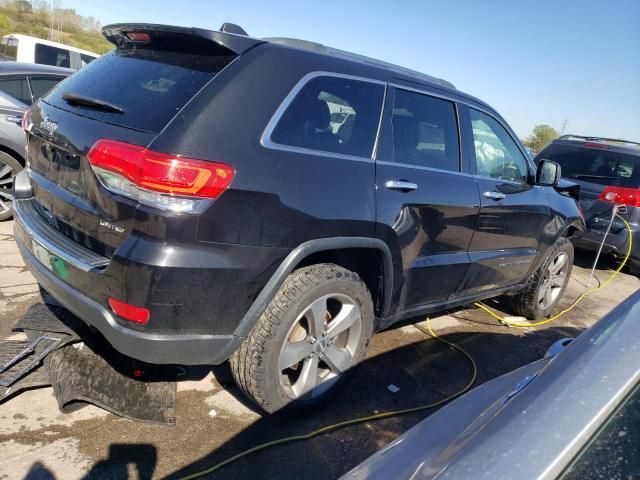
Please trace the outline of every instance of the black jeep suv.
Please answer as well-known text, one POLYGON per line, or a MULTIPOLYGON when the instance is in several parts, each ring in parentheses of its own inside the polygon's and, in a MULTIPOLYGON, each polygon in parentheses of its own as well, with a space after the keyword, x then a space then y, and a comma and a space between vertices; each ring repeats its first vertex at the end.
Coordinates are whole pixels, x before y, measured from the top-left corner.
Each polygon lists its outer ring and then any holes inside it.
POLYGON ((153 363, 218 364, 228 359, 240 388, 265 410, 272 413, 290 403, 307 406, 344 381, 346 372, 363 359, 373 333, 402 319, 503 294, 511 295, 515 310, 532 319, 549 315, 561 296, 572 270, 573 250, 567 238, 584 226, 575 199, 556 189, 559 173, 556 163, 544 162, 536 170, 508 125, 490 106, 455 89, 446 81, 314 43, 285 39, 256 39, 238 33, 142 24, 105 26, 102 33, 117 47, 65 81, 34 106, 27 118, 28 167, 15 183, 15 233, 24 259, 44 289, 128 356, 153 363))

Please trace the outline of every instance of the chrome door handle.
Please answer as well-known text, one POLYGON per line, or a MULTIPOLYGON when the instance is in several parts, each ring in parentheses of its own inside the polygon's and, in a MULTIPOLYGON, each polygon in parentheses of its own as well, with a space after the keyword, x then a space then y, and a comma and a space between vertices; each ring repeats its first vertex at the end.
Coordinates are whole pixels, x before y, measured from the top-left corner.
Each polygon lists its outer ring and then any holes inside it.
POLYGON ((506 195, 504 193, 492 191, 488 191, 483 193, 484 197, 489 199, 498 200, 504 199, 506 195))
POLYGON ((385 187, 388 189, 393 190, 406 191, 404 192, 416 190, 418 187, 418 184, 402 180, 389 180, 385 182, 385 187))
POLYGON ((8 115, 5 117, 8 122, 13 123, 18 125, 22 125, 22 117, 13 115, 8 115))

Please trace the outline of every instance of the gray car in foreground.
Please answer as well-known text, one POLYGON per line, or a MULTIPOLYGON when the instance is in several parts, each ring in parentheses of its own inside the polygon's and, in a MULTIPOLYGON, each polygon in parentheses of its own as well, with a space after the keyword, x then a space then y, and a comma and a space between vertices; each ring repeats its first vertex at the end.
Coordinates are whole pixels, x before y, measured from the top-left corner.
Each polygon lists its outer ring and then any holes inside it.
POLYGON ((595 325, 563 348, 552 347, 545 358, 484 384, 461 397, 414 427, 345 475, 342 479, 473 479, 477 480, 516 479, 640 479, 640 292, 633 295, 595 325))
POLYGON ((35 100, 45 94, 54 86, 75 71, 70 69, 43 65, 29 64, 11 61, 0 61, 0 221, 11 218, 12 214, 11 209, 13 180, 15 176, 24 166, 25 136, 22 127, 22 118, 25 111, 35 100))

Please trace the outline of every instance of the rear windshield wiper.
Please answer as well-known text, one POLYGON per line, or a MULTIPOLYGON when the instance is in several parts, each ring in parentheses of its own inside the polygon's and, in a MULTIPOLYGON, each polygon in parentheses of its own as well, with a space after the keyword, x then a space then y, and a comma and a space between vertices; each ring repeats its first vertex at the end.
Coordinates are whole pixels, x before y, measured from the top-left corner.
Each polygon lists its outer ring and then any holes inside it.
POLYGON ((615 176, 600 175, 588 174, 575 174, 570 177, 573 178, 578 179, 583 178, 604 179, 618 179, 621 177, 615 176))
POLYGON ((62 94, 62 98, 70 105, 82 106, 113 113, 125 113, 122 108, 108 102, 90 97, 70 92, 62 94))

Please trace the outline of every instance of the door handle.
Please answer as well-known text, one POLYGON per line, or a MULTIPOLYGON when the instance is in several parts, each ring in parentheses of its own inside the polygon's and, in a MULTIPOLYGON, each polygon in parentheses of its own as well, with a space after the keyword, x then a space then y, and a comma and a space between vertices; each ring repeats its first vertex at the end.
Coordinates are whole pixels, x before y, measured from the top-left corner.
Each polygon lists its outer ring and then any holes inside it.
POLYGON ((500 200, 504 199, 506 195, 504 193, 492 191, 488 191, 483 193, 483 196, 486 198, 496 200, 500 200))
POLYGON ((7 114, 6 119, 8 122, 16 124, 20 126, 22 125, 22 117, 13 115, 8 115, 7 114))
POLYGON ((418 186, 416 183, 409 182, 404 180, 389 180, 385 182, 385 188, 392 190, 397 190, 405 192, 417 190, 418 186))

